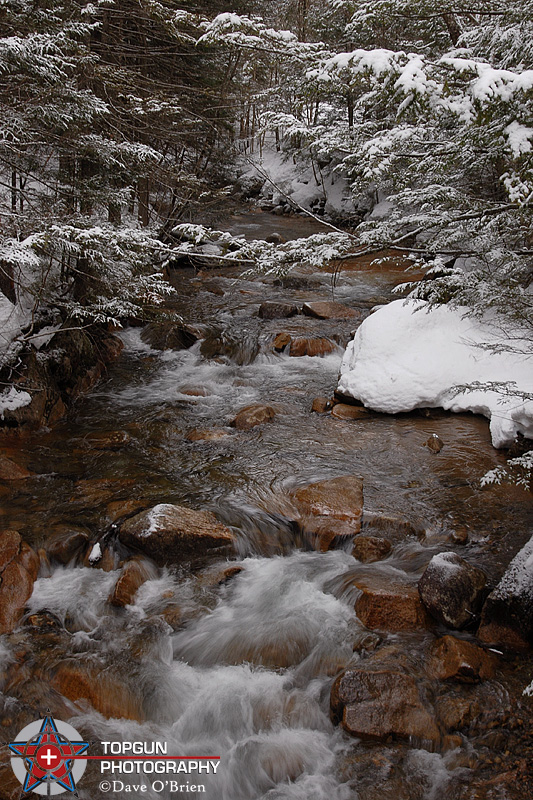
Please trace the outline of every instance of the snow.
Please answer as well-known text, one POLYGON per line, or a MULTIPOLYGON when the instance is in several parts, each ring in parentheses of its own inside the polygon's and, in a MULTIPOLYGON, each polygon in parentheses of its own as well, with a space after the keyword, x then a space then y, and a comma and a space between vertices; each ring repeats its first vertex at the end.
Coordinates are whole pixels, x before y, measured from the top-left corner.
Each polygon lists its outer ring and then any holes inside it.
POLYGON ((530 140, 533 136, 533 129, 522 125, 515 120, 504 129, 504 132, 507 136, 512 153, 515 158, 518 158, 521 154, 526 153, 531 151, 532 147, 530 140))
POLYGON ((512 350, 508 350, 509 336, 499 332, 493 320, 487 318, 480 321, 464 314, 468 310, 441 306, 429 310, 428 303, 412 300, 397 300, 381 308, 365 320, 348 346, 342 361, 338 390, 361 401, 372 410, 388 413, 407 412, 419 407, 439 407, 456 412, 470 411, 488 417, 494 447, 510 446, 518 432, 533 439, 533 401, 520 394, 533 392, 533 354, 527 338, 513 337, 512 350), (457 388, 480 383, 469 392, 457 388), (501 353, 482 345, 504 348, 501 353))
POLYGON ((30 404, 32 399, 30 394, 27 392, 17 390, 15 387, 11 387, 7 390, 6 390, 0 394, 0 417, 3 421, 4 417, 5 411, 12 411, 30 404))
POLYGON ((159 504, 153 507, 148 517, 148 528, 142 532, 142 536, 147 537, 159 529, 159 524, 162 518, 176 510, 176 506, 169 504, 159 504))
POLYGON ((533 601, 533 535, 524 547, 519 552, 511 562, 503 577, 491 596, 493 598, 506 600, 511 597, 523 597, 527 599, 530 596, 533 601))
POLYGON ((89 557, 89 562, 92 564, 98 562, 102 557, 102 551, 100 543, 96 543, 91 550, 89 557))
POLYGON ((432 557, 429 566, 437 568, 448 573, 455 572, 461 569, 461 565, 457 563, 457 559, 455 553, 443 552, 432 557))

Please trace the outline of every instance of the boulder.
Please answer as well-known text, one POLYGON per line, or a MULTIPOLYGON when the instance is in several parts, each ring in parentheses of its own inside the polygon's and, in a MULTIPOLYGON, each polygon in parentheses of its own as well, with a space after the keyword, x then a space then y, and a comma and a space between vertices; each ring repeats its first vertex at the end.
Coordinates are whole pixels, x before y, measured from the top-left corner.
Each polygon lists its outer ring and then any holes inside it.
POLYGON ((31 473, 24 467, 16 463, 7 457, 0 455, 0 480, 9 481, 14 481, 24 479, 30 477, 31 473))
POLYGON ((420 596, 426 608, 435 619, 450 628, 461 629, 472 622, 480 607, 486 583, 486 575, 479 569, 471 565, 458 555, 452 552, 443 552, 433 557, 421 578, 418 585, 420 596))
POLYGON ((354 558, 363 563, 372 563, 384 559, 390 552, 392 548, 392 543, 387 539, 380 537, 362 535, 356 537, 353 545, 352 554, 354 558))
POLYGON ((16 627, 23 613, 24 608, 33 590, 33 585, 39 569, 39 560, 36 554, 22 539, 17 531, 11 530, 5 530, 0 533, 0 634, 9 633, 16 627))
POLYGON ((283 351, 286 346, 291 343, 292 339, 291 335, 287 332, 279 332, 275 337, 273 341, 273 349, 278 352, 283 351))
POLYGON ((360 407, 341 403, 337 403, 333 407, 331 414, 332 417, 343 420, 352 420, 369 419, 371 415, 367 409, 360 407))
POLYGON ((271 422, 277 412, 270 406, 261 404, 254 404, 242 408, 231 422, 230 425, 238 430, 247 431, 258 425, 262 424, 266 422, 271 422))
POLYGON ((312 407, 311 411, 317 413, 322 414, 326 413, 331 410, 332 406, 331 402, 328 398, 322 397, 318 397, 313 400, 312 407))
POLYGON ((514 558, 496 588, 489 594, 483 607, 478 637, 482 641, 516 650, 527 650, 533 645, 533 536, 514 558))
POLYGON ((446 635, 436 640, 431 647, 427 668, 428 675, 439 680, 446 680, 451 679, 461 683, 476 683, 494 677, 497 661, 493 654, 488 653, 476 644, 450 635, 446 635))
POLYGON ((337 348, 337 344, 332 340, 322 337, 309 338, 305 337, 298 337, 291 340, 290 344, 289 355, 293 357, 313 356, 322 356, 331 353, 337 348))
POLYGON ((305 303, 302 308, 303 315, 320 319, 334 319, 343 320, 350 319, 352 320, 361 318, 361 312, 343 304, 334 302, 322 301, 305 303))
MULTIPOLYGON (((100 661, 78 658, 64 659, 56 665, 49 677, 49 681, 52 687, 56 689, 66 698, 74 702, 87 701, 92 705, 94 709, 107 718, 124 718, 142 722, 144 718, 141 695, 138 691, 134 692, 119 675, 104 669, 100 661)), ((81 706, 82 710, 86 704, 82 702, 81 706)))
POLYGON ((226 438, 231 435, 227 430, 219 428, 212 428, 210 429, 194 429, 187 434, 185 438, 191 442, 198 441, 218 441, 226 438))
POLYGON ((112 605, 118 607, 123 607, 132 603, 137 592, 144 582, 156 575, 154 568, 145 561, 138 558, 132 558, 125 563, 115 585, 113 591, 108 598, 108 602, 112 605))
POLYGON ((434 747, 441 737, 434 717, 427 708, 427 702, 421 693, 415 677, 400 670, 369 658, 359 666, 347 669, 338 676, 333 685, 331 695, 331 707, 334 718, 339 719, 344 729, 353 736, 384 741, 390 736, 398 737, 402 739, 415 739, 417 744, 434 747))
POLYGON ((415 585, 403 581, 398 577, 392 577, 382 574, 376 574, 369 577, 355 579, 353 583, 362 592, 355 604, 355 611, 360 620, 367 628, 391 631, 414 630, 427 628, 431 626, 431 620, 422 603, 415 585))
POLYGON ((361 477, 354 475, 346 475, 340 477, 316 482, 297 490, 293 495, 293 499, 301 514, 322 517, 328 517, 351 523, 353 527, 353 534, 358 533, 360 529, 363 506, 363 481, 361 477))
POLYGON ((198 337, 197 332, 188 327, 171 320, 167 320, 159 322, 153 322, 146 325, 141 332, 141 340, 156 350, 166 350, 170 349, 175 350, 188 349, 198 341, 198 337))
POLYGON ((231 530, 222 524, 209 512, 195 510, 181 506, 169 504, 161 504, 151 509, 140 513, 128 519, 122 524, 118 537, 122 543, 151 557, 158 565, 179 564, 185 562, 195 564, 205 562, 208 558, 231 555, 235 552, 236 537, 231 530))
POLYGON ((278 302, 269 302, 261 303, 258 313, 259 317, 263 319, 268 320, 293 317, 298 314, 298 307, 294 304, 278 302))

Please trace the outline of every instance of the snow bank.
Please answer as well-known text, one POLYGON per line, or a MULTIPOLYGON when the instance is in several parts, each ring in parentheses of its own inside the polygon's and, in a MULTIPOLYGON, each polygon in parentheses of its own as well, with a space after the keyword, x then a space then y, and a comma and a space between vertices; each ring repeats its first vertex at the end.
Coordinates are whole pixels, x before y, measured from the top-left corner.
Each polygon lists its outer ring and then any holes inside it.
POLYGON ((30 394, 27 392, 18 390, 14 387, 10 387, 8 390, 4 390, 0 395, 0 419, 4 419, 5 412, 9 410, 11 411, 29 405, 32 399, 30 394))
POLYGON ((471 411, 489 417, 492 440, 495 447, 509 446, 519 432, 533 439, 533 401, 520 397, 520 392, 533 392, 533 354, 530 343, 526 339, 512 338, 513 352, 495 352, 479 345, 487 344, 494 347, 509 345, 509 339, 488 320, 480 321, 464 316, 465 310, 441 306, 428 311, 427 304, 419 301, 397 300, 380 309, 365 320, 348 346, 342 361, 338 390, 361 401, 371 409, 387 413, 405 412, 422 407, 439 407, 456 412, 471 411), (475 391, 457 391, 456 387, 476 383, 485 384, 475 391), (515 382, 504 389, 485 385, 494 382, 500 383, 515 382))

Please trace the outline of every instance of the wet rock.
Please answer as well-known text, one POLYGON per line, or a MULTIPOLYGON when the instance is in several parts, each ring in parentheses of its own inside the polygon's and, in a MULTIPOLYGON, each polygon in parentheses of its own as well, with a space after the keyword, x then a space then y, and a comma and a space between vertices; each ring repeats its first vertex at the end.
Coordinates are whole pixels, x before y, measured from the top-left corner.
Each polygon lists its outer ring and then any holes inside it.
POLYGON ((328 398, 322 397, 318 397, 313 400, 312 408, 311 411, 317 413, 322 414, 326 413, 331 410, 332 406, 331 402, 328 398))
POLYGON ((155 570, 145 561, 138 558, 132 558, 125 563, 115 585, 113 591, 108 598, 108 602, 112 605, 118 607, 123 607, 132 603, 138 590, 146 581, 155 576, 155 570))
POLYGON ((343 727, 351 735, 367 739, 385 740, 390 736, 406 739, 414 738, 417 743, 432 747, 439 741, 440 735, 434 716, 428 711, 426 699, 422 695, 414 677, 392 667, 383 666, 369 658, 360 666, 345 670, 334 682, 331 694, 331 707, 334 717, 340 720, 343 727))
POLYGON ((512 561, 497 587, 489 594, 483 607, 478 637, 482 641, 516 650, 527 650, 533 645, 533 536, 512 561))
POLYGON ((57 527, 45 544, 45 550, 49 558, 53 559, 61 564, 66 564, 75 558, 79 558, 86 549, 90 538, 89 534, 85 530, 71 526, 66 525, 57 527))
POLYGON ((268 301, 261 304, 258 312, 258 316, 263 319, 268 320, 293 317, 298 314, 298 308, 295 304, 268 301))
POLYGON ((275 337, 273 341, 273 349, 278 352, 281 352, 287 345, 291 343, 292 339, 291 335, 287 332, 279 332, 275 337))
POLYGON ((298 337, 291 340, 289 351, 289 355, 293 357, 299 357, 308 356, 313 357, 326 355, 336 350, 337 344, 329 339, 322 337, 311 338, 303 337, 298 337))
POLYGON ((390 552, 392 548, 392 543, 388 540, 384 538, 371 536, 359 535, 355 539, 352 551, 352 556, 362 563, 372 563, 384 559, 390 552))
POLYGON ((305 303, 301 309, 304 315, 320 319, 336 319, 340 320, 360 318, 361 314, 360 311, 340 303, 324 301, 305 303))
POLYGON ((276 245, 285 243, 286 239, 280 234, 276 232, 275 232, 265 237, 265 241, 268 243, 276 244, 276 245))
POLYGON ((309 278, 305 276, 296 274, 291 274, 274 280, 273 283, 274 286, 292 290, 311 289, 317 289, 322 287, 320 280, 309 278))
POLYGON ((429 438, 424 442, 424 446, 428 447, 433 453, 439 453, 444 446, 444 442, 435 434, 431 434, 429 438))
POLYGON ((197 386, 188 384, 180 387, 178 391, 181 394, 192 397, 206 397, 211 394, 207 388, 203 386, 197 386))
POLYGON ((363 506, 363 480, 357 475, 347 475, 332 479, 316 482, 297 490, 293 496, 294 502, 302 515, 310 515, 322 517, 327 517, 350 522, 353 526, 353 533, 359 533, 363 506))
POLYGON ((132 441, 132 437, 125 431, 114 431, 90 434, 85 438, 85 442, 91 449, 99 451, 118 451, 127 445, 132 441))
POLYGON ((95 506, 110 500, 114 497, 123 493, 131 496, 131 491, 135 484, 135 480, 131 479, 119 478, 102 479, 96 478, 94 479, 84 479, 76 482, 75 487, 75 495, 74 499, 80 501, 85 505, 95 506))
POLYGON ((168 504, 161 504, 150 510, 141 513, 127 520, 122 524, 119 534, 120 541, 127 546, 140 551, 152 558, 158 565, 179 564, 184 562, 196 564, 212 557, 232 555, 235 550, 235 537, 228 527, 223 525, 209 512, 195 510, 181 506, 168 504))
POLYGON ((454 544, 463 546, 467 544, 469 540, 469 536, 468 531, 465 527, 457 527, 450 535, 450 539, 454 544))
POLYGON ((352 420, 369 419, 371 415, 369 411, 364 408, 346 404, 339 403, 334 405, 331 414, 332 417, 343 420, 352 420))
POLYGON ((144 718, 140 694, 133 691, 119 675, 103 668, 103 664, 96 660, 92 661, 74 658, 63 661, 56 665, 50 677, 50 684, 66 698, 76 703, 80 704, 80 708, 85 709, 85 701, 91 704, 93 708, 107 718, 124 718, 142 722, 144 718))
POLYGON ((475 699, 464 697, 454 694, 447 694, 437 699, 435 708, 438 719, 445 731, 459 731, 468 727, 474 719, 478 717, 481 711, 480 705, 475 699))
POLYGON ((258 425, 262 424, 266 422, 271 422, 277 412, 271 406, 259 404, 254 404, 245 407, 239 411, 234 419, 229 424, 238 430, 247 431, 258 425))
POLYGON ((194 331, 189 327, 170 320, 150 323, 144 327, 141 333, 141 340, 156 350, 166 350, 170 349, 175 350, 188 349, 199 340, 198 331, 194 331))
POLYGON ((31 473, 24 467, 16 463, 10 459, 0 454, 0 480, 9 481, 15 481, 27 478, 31 476, 31 473))
POLYGON ((428 674, 432 677, 441 680, 451 679, 461 683, 476 683, 494 677, 496 662, 494 655, 488 653, 476 644, 447 634, 435 641, 431 648, 427 669, 428 674))
POLYGON ((415 538, 421 540, 425 538, 425 530, 402 517, 391 516, 364 510, 362 527, 365 532, 374 531, 382 532, 393 542, 403 541, 407 538, 415 538))
POLYGON ((140 499, 132 499, 128 500, 119 500, 109 503, 106 507, 106 517, 113 523, 121 519, 132 515, 146 508, 148 504, 147 502, 140 499))
POLYGON ((446 626, 457 629, 461 629, 471 622, 479 610, 486 581, 486 576, 481 570, 471 565, 458 555, 452 552, 444 552, 433 557, 421 578, 418 587, 422 601, 427 609, 434 618, 446 626))
POLYGON ((202 287, 204 290, 217 296, 224 296, 225 292, 219 284, 212 280, 208 280, 203 283, 202 287))
POLYGON ((187 434, 185 438, 190 441, 218 441, 227 438, 231 435, 227 430, 220 428, 213 428, 209 429, 194 429, 187 434))
POLYGON ((353 538, 358 531, 358 522, 351 520, 342 520, 336 519, 330 516, 322 516, 304 515, 298 522, 299 527, 304 536, 311 545, 313 549, 319 552, 323 552, 343 546, 348 538, 353 538))
POLYGON ((414 630, 427 628, 431 627, 431 620, 420 600, 416 585, 404 582, 399 578, 381 574, 377 574, 369 577, 357 579, 352 583, 362 592, 355 604, 355 611, 360 620, 367 628, 391 631, 414 630))
POLYGON ((17 531, 11 530, 5 530, 0 533, 0 634, 9 633, 16 627, 21 617, 27 601, 32 594, 34 582, 37 576, 39 565, 39 560, 36 554, 22 539, 17 531))

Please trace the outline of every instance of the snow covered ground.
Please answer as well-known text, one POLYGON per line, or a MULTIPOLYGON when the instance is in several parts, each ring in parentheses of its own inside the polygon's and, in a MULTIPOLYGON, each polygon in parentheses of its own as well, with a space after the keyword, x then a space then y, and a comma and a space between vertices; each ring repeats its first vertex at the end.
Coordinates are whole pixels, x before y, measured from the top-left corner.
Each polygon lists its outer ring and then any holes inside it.
POLYGON ((413 300, 397 300, 380 309, 365 320, 348 346, 342 362, 339 390, 361 401, 369 408, 386 413, 406 412, 419 407, 439 407, 456 412, 469 411, 489 417, 492 440, 495 447, 510 446, 519 431, 528 438, 533 438, 533 400, 522 395, 533 392, 533 351, 530 340, 517 336, 510 341, 508 335, 499 330, 494 320, 486 319, 480 321, 466 315, 467 310, 441 306, 429 310, 426 303, 413 300), (470 385, 468 390, 457 388, 470 385))

